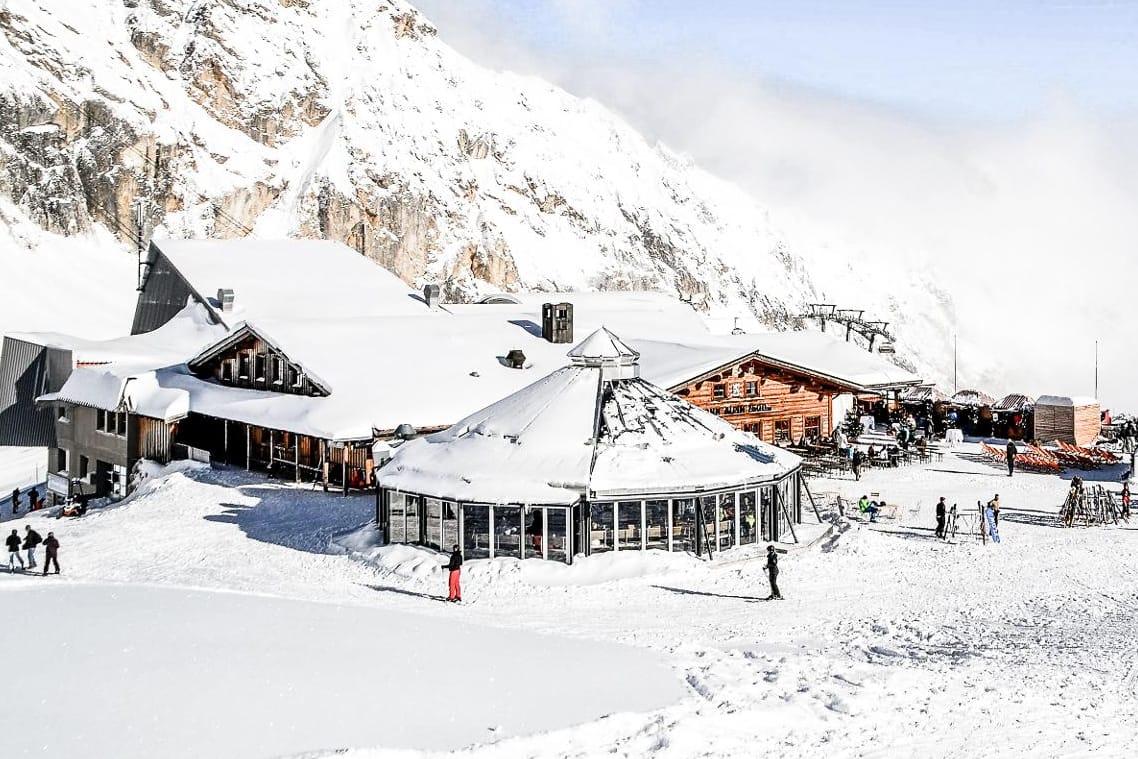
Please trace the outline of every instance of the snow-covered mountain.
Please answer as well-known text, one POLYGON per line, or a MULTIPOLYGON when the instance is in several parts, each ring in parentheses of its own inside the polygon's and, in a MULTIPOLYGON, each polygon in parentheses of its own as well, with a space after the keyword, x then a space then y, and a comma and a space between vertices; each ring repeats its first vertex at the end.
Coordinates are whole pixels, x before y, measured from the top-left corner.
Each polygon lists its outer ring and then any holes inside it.
POLYGON ((0 148, 0 217, 10 229, 29 222, 50 232, 78 236, 102 225, 129 244, 136 230, 134 202, 141 202, 144 236, 299 236, 341 239, 412 283, 438 281, 448 298, 467 299, 492 290, 650 287, 679 295, 713 316, 750 316, 779 327, 793 324, 807 302, 830 297, 897 325, 901 354, 934 373, 946 371, 940 349, 952 304, 917 278, 904 292, 883 293, 850 249, 786 232, 768 211, 733 185, 720 181, 662 145, 652 145, 611 111, 533 78, 486 70, 447 47, 430 21, 404 0, 7 0, 0 11, 0 148))

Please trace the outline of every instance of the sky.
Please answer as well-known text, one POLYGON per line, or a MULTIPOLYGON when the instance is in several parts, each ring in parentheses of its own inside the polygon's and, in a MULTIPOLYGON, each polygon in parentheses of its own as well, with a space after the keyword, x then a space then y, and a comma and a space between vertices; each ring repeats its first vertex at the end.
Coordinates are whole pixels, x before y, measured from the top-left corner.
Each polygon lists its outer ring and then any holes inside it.
MULTIPOLYGON (((1040 113, 1055 97, 1067 97, 1093 109, 1110 112, 1134 107, 1138 92, 1138 3, 1106 0, 1021 0, 940 2, 784 0, 494 0, 491 12, 507 25, 507 32, 543 56, 612 57, 613 52, 641 62, 685 60, 696 62, 715 61, 767 79, 909 111, 950 118, 1013 119, 1040 113)), ((419 5, 433 10, 454 0, 429 0, 419 5)), ((456 4, 476 8, 477 0, 456 4)))
MULTIPOLYGON (((806 231, 799 252, 818 239, 838 240, 886 278, 901 262, 925 273, 954 299, 962 381, 998 396, 1011 392, 1081 395, 1094 393, 1095 339, 1099 340, 1100 396, 1106 404, 1138 410, 1138 350, 1129 327, 1128 282, 1138 282, 1138 213, 1138 9, 1138 2, 896 2, 596 0, 418 0, 417 6, 439 25, 441 38, 482 65, 541 77, 616 111, 644 134, 690 157, 806 231)), ((951 389, 951 335, 946 333, 937 370, 951 389)))

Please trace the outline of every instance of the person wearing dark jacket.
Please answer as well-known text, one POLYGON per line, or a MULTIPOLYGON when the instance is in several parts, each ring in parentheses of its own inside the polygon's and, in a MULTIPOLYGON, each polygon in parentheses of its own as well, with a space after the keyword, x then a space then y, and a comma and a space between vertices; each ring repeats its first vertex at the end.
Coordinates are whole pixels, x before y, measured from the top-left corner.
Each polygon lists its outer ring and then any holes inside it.
POLYGON ((21 570, 25 569, 24 559, 19 553, 21 549, 21 542, 16 529, 12 529, 11 533, 6 539, 6 543, 9 553, 9 563, 8 561, 9 573, 14 572, 17 559, 20 565, 21 570))
POLYGON ((1015 458, 1018 452, 1017 448, 1012 440, 1009 440, 1006 447, 1006 459, 1008 470, 1008 475, 1009 477, 1013 476, 1015 462, 1015 458))
POLYGON ((28 525, 26 525, 26 533, 23 544, 23 547, 27 553, 28 569, 36 568, 35 553, 36 547, 42 543, 42 537, 28 525))
POLYGON ((860 480, 861 469, 863 461, 863 455, 860 450, 855 447, 852 452, 851 464, 851 468, 856 480, 860 480))
POLYGON ((448 590, 448 601, 453 602, 460 602, 461 598, 460 577, 463 560, 459 545, 455 544, 448 564, 449 575, 448 590))
POLYGON ((55 569, 54 574, 60 574, 60 568, 58 558, 59 541, 54 536, 53 532, 49 532, 47 537, 44 541, 46 556, 43 574, 46 575, 50 566, 54 563, 55 569))
POLYGON ((767 562, 765 566, 767 570, 771 593, 767 600, 775 599, 783 600, 777 584, 778 571, 778 559, 775 547, 772 545, 768 545, 767 552, 767 562))
POLYGON ((11 495, 12 513, 17 514, 19 510, 20 500, 20 493, 19 488, 14 488, 11 495))
POLYGON ((936 532, 936 536, 942 539, 946 537, 946 513, 947 509, 944 496, 940 498, 936 506, 936 519, 937 523, 936 532))

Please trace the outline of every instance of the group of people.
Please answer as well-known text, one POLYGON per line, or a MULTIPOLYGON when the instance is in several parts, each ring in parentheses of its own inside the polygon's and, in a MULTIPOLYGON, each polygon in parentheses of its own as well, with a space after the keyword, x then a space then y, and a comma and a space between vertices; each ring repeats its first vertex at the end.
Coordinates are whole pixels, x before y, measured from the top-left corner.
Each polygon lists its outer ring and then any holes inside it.
MULTIPOLYGON (((948 519, 956 515, 956 503, 950 508, 946 505, 946 500, 943 496, 938 499, 935 512, 936 520, 935 536, 947 540, 949 530, 948 519)), ((1000 508, 999 494, 995 494, 993 498, 987 503, 986 509, 991 512, 993 528, 998 528, 1000 508)))
POLYGON ((59 541, 52 532, 48 532, 47 538, 43 539, 30 525, 26 525, 24 538, 19 537, 18 530, 13 529, 5 541, 9 554, 8 568, 10 573, 15 572, 15 567, 18 561, 21 571, 37 568, 35 551, 41 543, 45 549, 46 558, 43 569, 43 575, 48 574, 50 568, 54 565, 54 574, 60 574, 60 568, 58 558, 59 541), (26 551, 27 561, 26 565, 20 550, 26 551))
MULTIPOLYGON (((45 500, 41 498, 37 488, 33 488, 28 492, 29 504, 28 511, 35 511, 44 508, 46 504, 45 500)), ((14 488, 11 494, 11 500, 12 514, 19 514, 22 503, 21 494, 19 488, 14 488)))

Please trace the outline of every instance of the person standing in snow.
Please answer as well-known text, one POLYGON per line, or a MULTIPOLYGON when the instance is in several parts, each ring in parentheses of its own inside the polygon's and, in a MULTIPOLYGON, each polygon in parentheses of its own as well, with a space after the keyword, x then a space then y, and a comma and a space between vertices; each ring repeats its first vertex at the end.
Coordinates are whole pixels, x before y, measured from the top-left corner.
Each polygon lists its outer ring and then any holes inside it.
POLYGON ((9 560, 8 565, 10 573, 15 571, 15 564, 18 559, 21 570, 25 569, 24 559, 19 553, 21 549, 21 541, 15 528, 7 538, 6 543, 9 553, 9 560))
POLYGON ((775 547, 774 545, 768 545, 767 552, 767 562, 765 566, 767 570, 770 587, 770 595, 767 600, 783 600, 777 584, 778 570, 778 559, 775 547))
POLYGON ((19 511, 20 499, 20 493, 19 488, 14 488, 11 495, 12 511, 13 514, 17 514, 19 511))
POLYGON ((1015 461, 1015 457, 1018 452, 1017 448, 1012 440, 1009 439, 1006 448, 1006 459, 1008 470, 1008 475, 1009 477, 1013 476, 1015 461))
POLYGON ((936 519, 937 523, 936 532, 936 536, 942 539, 946 537, 946 521, 947 509, 944 496, 940 498, 936 506, 936 519))
POLYGON ((988 504, 988 507, 992 509, 994 525, 998 527, 1000 508, 999 496, 997 493, 988 504))
POLYGON ((851 464, 851 468, 856 480, 860 482, 861 469, 863 458, 861 451, 855 447, 852 453, 851 464))
POLYGON ((1130 496, 1129 481, 1124 482, 1121 497, 1122 508, 1121 515, 1124 520, 1129 521, 1130 513, 1130 496))
POLYGON ((47 537, 44 543, 46 556, 43 574, 46 575, 50 566, 54 563, 55 569, 54 574, 60 574, 60 568, 58 558, 59 541, 54 536, 53 532, 49 532, 47 537))
POLYGON ((461 598, 460 577, 463 560, 459 545, 454 544, 448 565, 449 576, 448 577, 448 601, 453 602, 460 602, 461 598))
POLYGON ((28 569, 32 569, 36 567, 35 554, 35 548, 43 542, 40 535, 28 525, 26 525, 26 534, 24 539, 23 546, 27 553, 28 569))

